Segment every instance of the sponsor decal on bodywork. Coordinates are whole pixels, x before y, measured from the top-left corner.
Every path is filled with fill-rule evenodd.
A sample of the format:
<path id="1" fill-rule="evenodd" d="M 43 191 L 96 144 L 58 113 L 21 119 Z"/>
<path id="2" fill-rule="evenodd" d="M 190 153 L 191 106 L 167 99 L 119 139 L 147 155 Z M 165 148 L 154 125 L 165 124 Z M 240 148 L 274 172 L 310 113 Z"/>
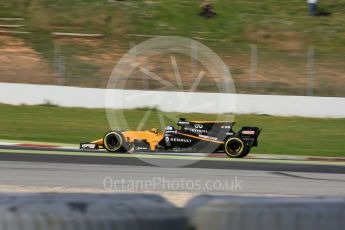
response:
<path id="1" fill-rule="evenodd" d="M 198 129 L 202 129 L 203 127 L 203 125 L 201 124 L 195 124 L 194 127 Z"/>
<path id="2" fill-rule="evenodd" d="M 187 127 L 185 127 L 185 130 L 198 133 L 207 133 L 208 131 L 209 130 L 203 129 L 199 129 Z"/>
<path id="3" fill-rule="evenodd" d="M 190 139 L 182 138 L 172 137 L 168 139 L 172 142 L 177 142 L 190 143 L 193 141 Z"/>
<path id="4" fill-rule="evenodd" d="M 203 135 L 199 135 L 199 137 L 212 140 L 217 140 L 217 138 L 209 136 Z"/>
<path id="5" fill-rule="evenodd" d="M 81 148 L 88 149 L 95 149 L 97 146 L 97 144 L 91 143 L 84 143 L 86 144 L 81 144 Z"/>
<path id="6" fill-rule="evenodd" d="M 142 150 L 149 151 L 150 149 L 148 147 L 136 146 L 136 150 Z"/>
<path id="7" fill-rule="evenodd" d="M 255 133 L 255 131 L 247 130 L 243 131 L 242 130 L 242 134 L 247 135 L 254 135 Z"/>

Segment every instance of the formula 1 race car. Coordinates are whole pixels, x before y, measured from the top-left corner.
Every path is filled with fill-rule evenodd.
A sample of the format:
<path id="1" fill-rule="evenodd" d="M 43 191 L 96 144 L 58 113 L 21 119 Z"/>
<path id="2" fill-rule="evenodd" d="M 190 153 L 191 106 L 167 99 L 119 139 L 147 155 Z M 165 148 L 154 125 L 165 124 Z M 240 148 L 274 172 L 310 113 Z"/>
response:
<path id="1" fill-rule="evenodd" d="M 172 126 L 167 126 L 163 132 L 159 132 L 157 129 L 153 129 L 145 131 L 113 131 L 107 132 L 103 138 L 95 141 L 83 143 L 80 144 L 80 149 L 105 149 L 110 152 L 116 153 L 133 152 L 173 151 L 186 152 L 202 152 L 206 153 L 225 152 L 230 157 L 241 158 L 247 156 L 251 148 L 258 145 L 258 136 L 260 135 L 261 129 L 257 127 L 243 127 L 237 132 L 233 131 L 234 122 L 202 121 L 188 121 L 181 117 L 177 123 L 180 128 L 176 129 Z"/>

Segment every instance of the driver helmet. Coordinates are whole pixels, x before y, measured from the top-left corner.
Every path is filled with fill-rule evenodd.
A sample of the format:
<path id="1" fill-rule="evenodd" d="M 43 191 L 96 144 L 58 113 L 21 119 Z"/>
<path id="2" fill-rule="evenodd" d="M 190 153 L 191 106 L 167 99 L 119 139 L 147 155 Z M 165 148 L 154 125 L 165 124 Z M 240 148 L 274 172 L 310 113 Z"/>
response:
<path id="1" fill-rule="evenodd" d="M 165 129 L 165 131 L 174 131 L 175 130 L 173 126 L 167 126 Z"/>

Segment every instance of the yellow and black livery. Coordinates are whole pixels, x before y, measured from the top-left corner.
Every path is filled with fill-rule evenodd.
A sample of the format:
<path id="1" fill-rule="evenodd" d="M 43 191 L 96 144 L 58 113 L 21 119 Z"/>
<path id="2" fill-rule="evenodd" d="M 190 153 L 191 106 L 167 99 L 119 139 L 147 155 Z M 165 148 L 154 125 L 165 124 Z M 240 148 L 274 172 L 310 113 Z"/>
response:
<path id="1" fill-rule="evenodd" d="M 182 152 L 203 152 L 207 153 L 224 152 L 230 157 L 241 158 L 247 156 L 252 147 L 258 146 L 258 136 L 260 135 L 261 129 L 257 127 L 243 127 L 238 132 L 234 132 L 233 127 L 236 122 L 220 121 L 188 121 L 181 117 L 177 123 L 178 128 L 171 126 L 167 126 L 163 132 L 153 129 L 145 131 L 113 131 L 107 132 L 103 138 L 92 142 L 80 143 L 80 149 L 105 149 L 110 152 L 118 153 L 129 152 L 177 151 Z"/>

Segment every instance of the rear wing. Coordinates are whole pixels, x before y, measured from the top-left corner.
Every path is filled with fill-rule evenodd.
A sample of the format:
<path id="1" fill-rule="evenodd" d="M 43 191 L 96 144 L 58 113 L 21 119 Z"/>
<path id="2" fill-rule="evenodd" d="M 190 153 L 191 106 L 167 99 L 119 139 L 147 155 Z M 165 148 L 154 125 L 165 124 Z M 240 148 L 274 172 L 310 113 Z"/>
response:
<path id="1" fill-rule="evenodd" d="M 238 131 L 237 134 L 240 138 L 247 141 L 251 143 L 251 146 L 258 146 L 258 142 L 257 140 L 262 130 L 261 128 L 255 127 L 242 127 L 241 130 Z"/>

